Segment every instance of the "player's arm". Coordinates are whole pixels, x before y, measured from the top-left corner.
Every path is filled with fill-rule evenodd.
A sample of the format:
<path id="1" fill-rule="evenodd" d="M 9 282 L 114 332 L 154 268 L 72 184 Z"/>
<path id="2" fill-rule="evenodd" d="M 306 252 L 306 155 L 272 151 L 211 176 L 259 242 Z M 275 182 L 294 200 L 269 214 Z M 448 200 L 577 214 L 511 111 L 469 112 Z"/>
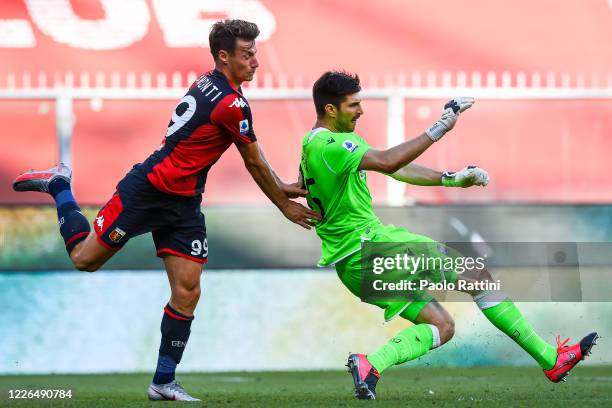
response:
<path id="1" fill-rule="evenodd" d="M 486 186 L 489 181 L 489 175 L 485 170 L 475 166 L 469 166 L 457 172 L 442 172 L 412 163 L 410 163 L 394 173 L 388 175 L 397 180 L 414 185 L 425 186 L 436 186 L 457 187 Z"/>
<path id="2" fill-rule="evenodd" d="M 270 167 L 263 157 L 257 142 L 253 142 L 248 144 L 238 144 L 236 145 L 243 159 L 245 166 L 257 184 L 264 193 L 281 211 L 289 220 L 307 229 L 312 225 L 311 219 L 320 220 L 321 216 L 317 213 L 296 202 L 289 200 L 284 192 L 280 188 L 276 180 L 273 175 Z"/>
<path id="3" fill-rule="evenodd" d="M 386 150 L 381 150 L 371 149 L 366 152 L 360 162 L 359 170 L 371 170 L 391 175 L 396 172 L 418 157 L 435 142 L 424 133 L 416 138 Z"/>
<path id="4" fill-rule="evenodd" d="M 321 219 L 318 214 L 295 202 L 289 200 L 287 195 L 281 189 L 283 184 L 274 173 L 266 160 L 256 140 L 250 108 L 246 106 L 239 107 L 230 102 L 235 99 L 235 95 L 229 94 L 215 106 L 210 115 L 211 123 L 218 126 L 228 134 L 236 145 L 248 170 L 260 188 L 266 195 L 284 214 L 291 221 L 309 229 L 311 224 L 309 219 Z"/>
<path id="5" fill-rule="evenodd" d="M 259 146 L 260 155 L 263 160 L 267 165 L 272 175 L 276 181 L 279 187 L 284 194 L 289 198 L 305 197 L 309 192 L 303 188 L 303 184 L 299 181 L 295 183 L 289 184 L 283 182 L 270 165 L 266 158 L 262 148 Z"/>
<path id="6" fill-rule="evenodd" d="M 417 158 L 435 142 L 439 140 L 449 131 L 454 127 L 460 113 L 461 113 L 473 105 L 475 99 L 466 97 L 461 97 L 450 100 L 446 103 L 440 119 L 431 126 L 431 127 L 418 137 L 386 150 L 378 150 L 370 149 L 364 156 L 361 161 L 359 168 L 361 170 L 371 170 L 381 172 L 387 174 L 393 174 Z"/>
<path id="7" fill-rule="evenodd" d="M 395 172 L 387 175 L 399 181 L 413 185 L 426 186 L 442 186 L 442 181 L 443 173 L 414 163 L 410 163 Z"/>

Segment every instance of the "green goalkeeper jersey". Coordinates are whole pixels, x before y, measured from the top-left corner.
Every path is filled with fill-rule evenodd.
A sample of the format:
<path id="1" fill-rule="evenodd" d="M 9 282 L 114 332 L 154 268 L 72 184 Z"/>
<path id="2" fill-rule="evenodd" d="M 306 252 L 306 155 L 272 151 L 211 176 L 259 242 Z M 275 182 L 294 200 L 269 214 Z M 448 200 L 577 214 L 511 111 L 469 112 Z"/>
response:
<path id="1" fill-rule="evenodd" d="M 320 212 L 323 218 L 316 225 L 316 231 L 322 242 L 322 254 L 319 262 L 321 266 L 332 264 L 359 250 L 361 245 L 361 234 L 367 229 L 381 223 L 373 211 L 371 194 L 367 185 L 366 171 L 359 171 L 360 160 L 371 147 L 355 133 L 335 133 L 323 128 L 317 128 L 308 133 L 303 141 L 300 169 L 308 192 L 307 199 L 309 206 L 314 210 Z"/>

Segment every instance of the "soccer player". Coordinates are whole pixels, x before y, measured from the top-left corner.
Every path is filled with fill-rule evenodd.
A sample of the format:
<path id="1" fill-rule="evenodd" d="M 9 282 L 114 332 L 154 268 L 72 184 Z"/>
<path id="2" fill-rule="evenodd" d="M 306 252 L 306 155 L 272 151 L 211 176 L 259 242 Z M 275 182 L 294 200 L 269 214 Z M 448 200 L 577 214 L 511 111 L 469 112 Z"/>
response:
<path id="1" fill-rule="evenodd" d="M 31 171 L 17 177 L 12 187 L 18 191 L 38 191 L 50 194 L 55 200 L 60 230 L 70 257 L 77 269 L 92 272 L 98 269 L 134 236 L 151 232 L 158 256 L 163 258 L 171 289 L 171 297 L 164 309 L 161 325 L 162 336 L 156 371 L 147 396 L 152 400 L 200 401 L 188 394 L 175 379 L 175 372 L 188 340 L 194 312 L 200 296 L 200 276 L 208 255 L 205 220 L 201 210 L 202 195 L 208 172 L 212 166 L 232 144 L 236 145 L 250 174 L 261 189 L 289 220 L 309 230 L 312 220 L 321 219 L 319 214 L 289 199 L 307 193 L 296 185 L 283 183 L 269 166 L 256 140 L 250 107 L 241 90 L 241 83 L 252 80 L 258 66 L 256 42 L 259 30 L 255 24 L 240 20 L 226 20 L 215 23 L 209 35 L 210 47 L 216 68 L 199 77 L 176 106 L 161 146 L 143 162 L 134 166 L 118 184 L 116 192 L 95 218 L 92 232 L 87 220 L 82 214 L 71 190 L 71 170 L 63 164 L 46 171 Z"/>
<path id="2" fill-rule="evenodd" d="M 356 397 L 360 399 L 375 399 L 375 388 L 380 376 L 387 368 L 419 357 L 449 341 L 454 333 L 454 322 L 449 313 L 427 292 L 414 290 L 406 300 L 397 300 L 381 297 L 377 299 L 364 296 L 363 242 L 380 243 L 403 243 L 411 254 L 420 254 L 426 246 L 437 248 L 442 247 L 430 238 L 412 233 L 405 229 L 382 224 L 373 211 L 371 198 L 367 184 L 366 170 L 381 172 L 397 180 L 415 185 L 457 187 L 486 186 L 489 180 L 487 172 L 477 167 L 469 166 L 458 172 L 440 172 L 411 163 L 454 127 L 459 115 L 474 104 L 473 98 L 455 98 L 445 105 L 441 118 L 418 137 L 386 150 L 376 150 L 354 132 L 358 119 L 364 114 L 359 93 L 361 89 L 358 76 L 340 72 L 326 72 L 313 85 L 313 96 L 317 117 L 314 127 L 303 139 L 300 179 L 309 192 L 307 199 L 310 206 L 324 216 L 316 225 L 316 231 L 322 242 L 321 266 L 334 265 L 340 279 L 349 290 L 363 300 L 383 308 L 386 321 L 399 316 L 414 323 L 371 354 L 350 354 L 347 365 L 354 381 Z M 541 338 L 511 300 L 499 291 L 471 291 L 474 300 L 487 319 L 533 357 L 543 369 L 546 376 L 553 382 L 564 380 L 570 370 L 589 353 L 597 337 L 596 333 L 589 334 L 576 344 L 568 346 L 558 338 L 558 347 L 553 347 Z M 416 275 L 422 279 L 433 280 L 436 276 L 447 282 L 495 282 L 485 268 L 459 276 L 456 271 L 436 270 L 419 270 Z M 442 257 L 444 250 L 437 249 L 437 256 Z"/>

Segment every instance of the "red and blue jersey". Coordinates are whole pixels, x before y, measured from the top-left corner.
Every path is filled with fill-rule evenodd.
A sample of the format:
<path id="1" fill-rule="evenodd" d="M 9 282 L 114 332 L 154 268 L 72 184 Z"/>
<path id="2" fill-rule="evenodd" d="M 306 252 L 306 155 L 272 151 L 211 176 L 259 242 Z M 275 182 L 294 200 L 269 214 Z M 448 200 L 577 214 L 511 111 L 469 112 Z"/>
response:
<path id="1" fill-rule="evenodd" d="M 198 78 L 177 105 L 171 119 L 162 145 L 142 163 L 131 171 L 143 173 L 152 185 L 160 191 L 169 194 L 183 196 L 194 196 L 203 193 L 208 171 L 231 144 L 249 144 L 256 141 L 250 107 L 239 88 L 234 87 L 221 71 L 213 70 Z"/>

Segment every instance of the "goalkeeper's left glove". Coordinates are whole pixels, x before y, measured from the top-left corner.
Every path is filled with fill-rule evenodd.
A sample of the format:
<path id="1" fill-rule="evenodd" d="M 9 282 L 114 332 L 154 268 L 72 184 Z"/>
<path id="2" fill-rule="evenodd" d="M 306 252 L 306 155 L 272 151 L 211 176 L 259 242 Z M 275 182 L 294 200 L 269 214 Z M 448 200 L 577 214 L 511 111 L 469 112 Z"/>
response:
<path id="1" fill-rule="evenodd" d="M 485 170 L 475 166 L 468 166 L 458 172 L 444 172 L 442 176 L 442 184 L 446 187 L 460 187 L 464 188 L 476 185 L 477 186 L 486 186 L 489 182 L 489 175 Z"/>

